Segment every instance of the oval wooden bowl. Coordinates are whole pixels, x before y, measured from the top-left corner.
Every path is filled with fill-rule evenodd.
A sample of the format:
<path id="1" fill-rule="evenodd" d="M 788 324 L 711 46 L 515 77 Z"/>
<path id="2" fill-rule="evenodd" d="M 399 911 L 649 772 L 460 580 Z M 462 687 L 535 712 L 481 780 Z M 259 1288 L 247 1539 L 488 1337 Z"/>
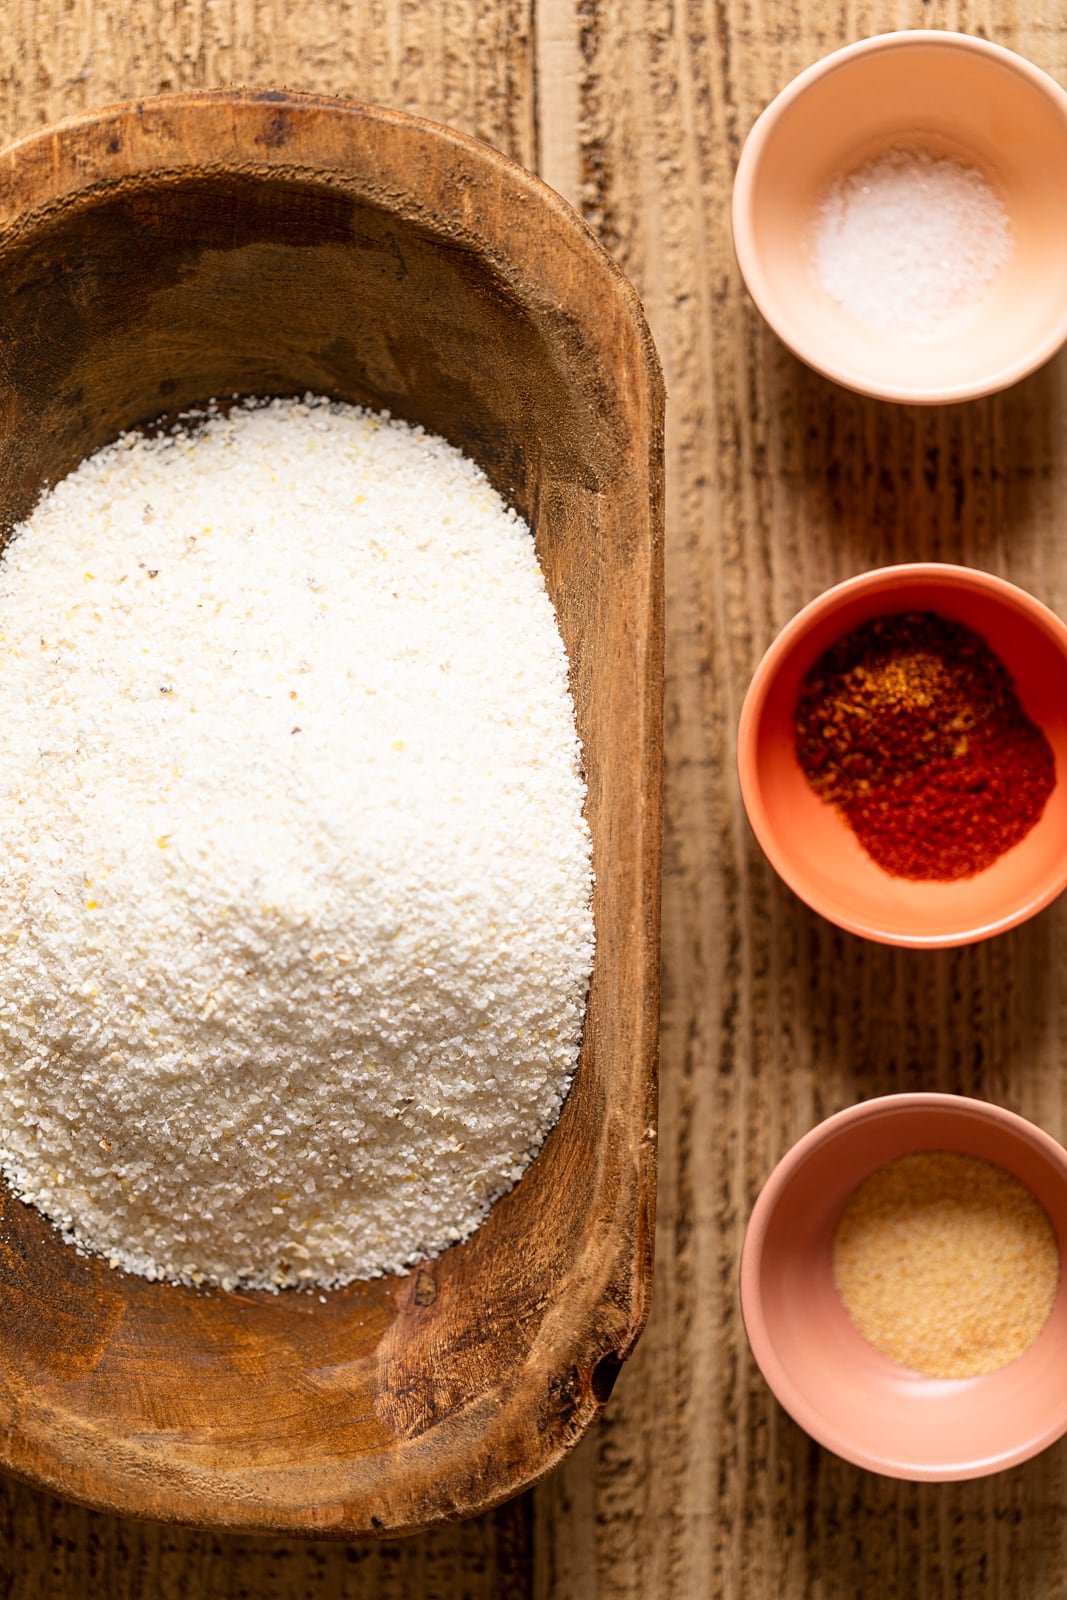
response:
<path id="1" fill-rule="evenodd" d="M 597 948 L 580 1067 L 559 1123 L 526 1175 L 470 1240 L 403 1277 L 361 1282 L 331 1294 L 223 1294 L 150 1283 L 74 1253 L 35 1212 L 4 1193 L 0 1227 L 0 1465 L 48 1489 L 112 1511 L 224 1528 L 318 1535 L 396 1534 L 483 1510 L 530 1484 L 563 1457 L 596 1413 L 645 1321 L 652 1257 L 660 809 L 662 390 L 655 354 L 636 297 L 576 215 L 537 179 L 471 138 L 395 112 L 268 91 L 177 97 L 122 106 L 35 134 L 0 154 L 0 522 L 22 518 L 47 484 L 123 429 L 222 395 L 318 391 L 419 421 L 467 451 L 535 527 L 539 555 L 567 648 L 588 776 L 588 815 L 594 842 Z"/>

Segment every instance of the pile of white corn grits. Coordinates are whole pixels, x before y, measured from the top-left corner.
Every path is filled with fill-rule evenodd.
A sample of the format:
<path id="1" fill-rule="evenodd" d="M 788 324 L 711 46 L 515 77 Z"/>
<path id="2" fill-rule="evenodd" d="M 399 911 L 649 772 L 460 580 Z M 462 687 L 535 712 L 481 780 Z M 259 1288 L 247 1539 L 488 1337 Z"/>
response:
<path id="1" fill-rule="evenodd" d="M 404 1267 L 469 1234 L 524 1170 L 555 1120 L 576 1064 L 593 949 L 590 846 L 567 663 L 528 529 L 470 461 L 437 437 L 377 415 L 312 398 L 251 403 L 165 436 L 124 435 L 47 492 L 0 560 L 0 1164 L 11 1185 L 82 1247 L 147 1277 L 234 1287 L 328 1286 Z"/>

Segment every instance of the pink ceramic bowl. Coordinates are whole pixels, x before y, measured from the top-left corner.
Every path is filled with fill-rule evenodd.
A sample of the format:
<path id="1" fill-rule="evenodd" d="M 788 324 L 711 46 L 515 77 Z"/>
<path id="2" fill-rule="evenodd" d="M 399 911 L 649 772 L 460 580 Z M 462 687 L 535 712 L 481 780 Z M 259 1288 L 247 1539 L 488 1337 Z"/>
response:
<path id="1" fill-rule="evenodd" d="M 1023 1462 L 1067 1432 L 1067 1283 L 1062 1272 L 1051 1315 L 1034 1343 L 1016 1360 L 987 1375 L 965 1379 L 934 1379 L 900 1368 L 869 1344 L 851 1324 L 832 1278 L 832 1243 L 837 1223 L 852 1192 L 876 1168 L 898 1156 L 919 1151 L 948 1150 L 981 1157 L 1016 1175 L 1043 1205 L 1054 1228 L 1062 1262 L 1067 1235 L 1067 1152 L 1045 1132 L 1012 1112 L 980 1101 L 929 1092 L 883 1097 L 852 1106 L 816 1126 L 792 1148 L 773 1171 L 753 1208 L 743 1248 L 740 1281 L 742 1313 L 753 1354 L 770 1388 L 787 1412 L 817 1441 L 854 1464 L 900 1479 L 946 1481 L 984 1476 Z"/>
<path id="2" fill-rule="evenodd" d="M 864 394 L 912 404 L 957 401 L 988 394 L 1014 383 L 1048 359 L 1067 338 L 1067 210 L 1063 198 L 1063 175 L 1067 168 L 1067 94 L 1052 78 L 1013 52 L 980 38 L 930 29 L 882 34 L 847 46 L 808 67 L 759 116 L 744 145 L 735 179 L 732 214 L 734 245 L 739 266 L 753 300 L 774 331 L 802 360 L 831 378 Z M 814 267 L 816 215 L 833 181 L 892 149 L 917 148 L 976 170 L 999 201 L 1010 223 L 1014 248 L 1005 268 L 975 301 L 920 337 L 879 328 L 849 313 L 826 292 Z"/>
<path id="3" fill-rule="evenodd" d="M 811 908 L 851 932 L 888 944 L 929 948 L 962 945 L 1003 932 L 1035 914 L 1067 887 L 1067 627 L 1054 613 L 1024 591 L 994 575 L 957 565 L 915 563 L 874 569 L 830 588 L 797 614 L 773 642 L 756 671 L 744 701 L 738 731 L 738 770 L 743 801 L 758 842 L 781 877 Z M 1041 817 L 1026 837 L 987 869 L 970 878 L 946 882 L 909 880 L 889 875 L 868 856 L 837 810 L 812 790 L 796 758 L 793 720 L 801 681 L 814 662 L 835 641 L 871 617 L 908 610 L 929 610 L 965 624 L 983 636 L 1011 673 L 1022 708 L 1046 734 L 1055 755 L 1057 781 Z"/>

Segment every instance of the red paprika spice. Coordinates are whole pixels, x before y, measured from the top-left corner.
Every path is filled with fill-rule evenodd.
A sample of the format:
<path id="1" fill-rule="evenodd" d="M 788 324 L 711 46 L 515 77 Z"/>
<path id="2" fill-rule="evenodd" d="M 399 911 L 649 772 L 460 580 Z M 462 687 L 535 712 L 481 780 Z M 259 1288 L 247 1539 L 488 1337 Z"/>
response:
<path id="1" fill-rule="evenodd" d="M 932 612 L 909 612 L 874 618 L 840 639 L 814 664 L 802 683 L 794 715 L 798 762 L 816 791 L 840 809 L 868 854 L 888 872 L 904 878 L 949 880 L 971 876 L 987 867 L 1028 833 L 1040 816 L 1055 783 L 1055 759 L 1047 739 L 1020 706 L 1010 674 L 982 637 L 963 625 Z"/>

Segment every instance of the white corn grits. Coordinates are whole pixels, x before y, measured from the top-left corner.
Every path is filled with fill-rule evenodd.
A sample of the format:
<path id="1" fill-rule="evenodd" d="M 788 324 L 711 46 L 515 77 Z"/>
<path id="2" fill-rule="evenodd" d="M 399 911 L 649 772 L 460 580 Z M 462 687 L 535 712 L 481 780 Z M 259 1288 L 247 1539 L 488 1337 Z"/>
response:
<path id="1" fill-rule="evenodd" d="M 441 440 L 395 421 L 309 397 L 207 413 L 199 432 L 121 438 L 47 493 L 0 560 L 0 1159 L 9 1183 L 81 1246 L 147 1277 L 234 1287 L 326 1286 L 401 1268 L 469 1234 L 523 1171 L 556 1119 L 576 1063 L 593 948 L 590 849 L 567 663 L 528 529 L 468 460 Z"/>

